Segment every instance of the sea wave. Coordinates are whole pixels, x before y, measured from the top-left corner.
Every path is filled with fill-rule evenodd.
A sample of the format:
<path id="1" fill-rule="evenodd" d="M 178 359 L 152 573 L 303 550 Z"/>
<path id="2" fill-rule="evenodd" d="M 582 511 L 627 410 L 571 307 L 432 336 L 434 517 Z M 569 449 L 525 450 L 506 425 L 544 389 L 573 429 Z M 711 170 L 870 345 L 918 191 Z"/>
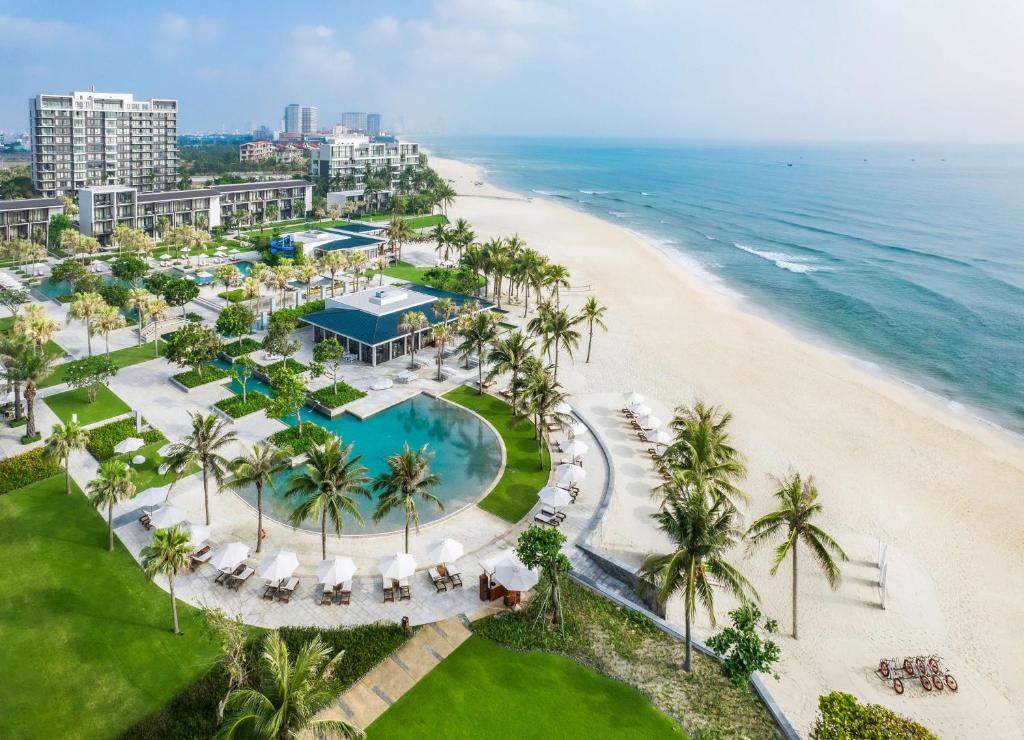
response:
<path id="1" fill-rule="evenodd" d="M 830 268 L 810 264 L 810 258 L 801 256 L 791 255 L 781 252 L 759 250 L 734 241 L 733 246 L 745 252 L 771 262 L 781 269 L 800 274 L 824 271 L 829 271 Z"/>

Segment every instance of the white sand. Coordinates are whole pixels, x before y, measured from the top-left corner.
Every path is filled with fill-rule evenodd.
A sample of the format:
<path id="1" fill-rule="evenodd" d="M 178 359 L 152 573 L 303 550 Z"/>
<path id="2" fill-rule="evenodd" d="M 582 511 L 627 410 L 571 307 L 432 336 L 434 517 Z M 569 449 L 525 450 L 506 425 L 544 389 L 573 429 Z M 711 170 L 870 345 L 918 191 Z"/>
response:
<path id="1" fill-rule="evenodd" d="M 707 278 L 619 227 L 544 200 L 529 199 L 476 182 L 483 176 L 468 164 L 433 158 L 432 165 L 453 181 L 460 196 L 448 215 L 467 218 L 481 239 L 518 233 L 528 244 L 570 268 L 573 286 L 587 286 L 608 307 L 609 332 L 595 337 L 594 362 L 584 367 L 581 356 L 559 376 L 579 402 L 595 413 L 611 414 L 621 392 L 636 387 L 666 411 L 699 397 L 733 411 L 735 441 L 748 457 L 751 518 L 770 509 L 770 474 L 781 475 L 791 468 L 816 475 L 826 512 L 824 523 L 852 556 L 840 591 L 831 593 L 805 553 L 801 563 L 800 641 L 790 639 L 790 570 L 771 578 L 768 553 L 733 558 L 758 589 L 764 610 L 781 621 L 782 681 L 770 683 L 774 696 L 802 734 L 813 724 L 818 694 L 842 689 L 919 719 L 944 737 L 1013 737 L 1024 735 L 1024 640 L 1020 635 L 1024 613 L 1024 523 L 1019 499 L 1024 489 L 1024 451 L 1016 438 L 967 417 L 958 416 L 904 384 L 860 369 L 740 306 L 736 299 L 709 287 Z M 962 687 L 958 693 L 927 694 L 912 685 L 901 698 L 872 674 L 880 657 L 924 652 L 943 654 Z M 604 532 L 605 545 L 638 556 L 659 540 L 644 512 L 651 508 L 642 485 L 625 485 L 620 477 Z M 878 608 L 878 543 L 888 543 L 890 552 L 888 609 Z M 587 293 L 572 291 L 565 299 L 577 307 Z M 610 441 L 613 450 L 624 449 L 625 437 Z M 723 599 L 718 608 L 722 620 L 730 605 Z M 671 604 L 669 618 L 682 617 Z"/>

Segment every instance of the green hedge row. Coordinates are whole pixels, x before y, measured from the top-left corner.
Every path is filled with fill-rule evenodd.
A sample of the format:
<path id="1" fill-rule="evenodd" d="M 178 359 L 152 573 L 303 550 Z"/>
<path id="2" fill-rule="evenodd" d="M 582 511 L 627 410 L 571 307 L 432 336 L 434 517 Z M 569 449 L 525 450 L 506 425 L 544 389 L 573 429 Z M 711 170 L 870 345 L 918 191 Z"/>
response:
<path id="1" fill-rule="evenodd" d="M 244 289 L 239 288 L 217 293 L 218 297 L 232 303 L 237 303 L 242 302 L 247 297 Z"/>
<path id="2" fill-rule="evenodd" d="M 293 455 L 303 454 L 312 444 L 321 445 L 328 441 L 332 435 L 324 428 L 314 424 L 307 422 L 302 424 L 302 434 L 300 435 L 297 427 L 290 427 L 271 435 L 270 440 L 276 446 L 290 450 Z"/>
<path id="3" fill-rule="evenodd" d="M 244 403 L 242 395 L 235 395 L 216 402 L 215 406 L 234 418 L 240 418 L 268 407 L 270 403 L 270 398 L 263 394 L 258 392 L 251 391 L 247 394 Z"/>
<path id="4" fill-rule="evenodd" d="M 331 385 L 310 394 L 311 397 L 324 406 L 330 409 L 335 409 L 343 405 L 366 396 L 366 393 L 351 386 L 346 383 L 339 381 L 337 385 L 337 390 Z"/>
<path id="5" fill-rule="evenodd" d="M 87 431 L 88 439 L 86 449 L 96 460 L 101 462 L 111 458 L 115 455 L 114 446 L 125 439 L 138 436 L 148 445 L 157 442 L 167 441 L 165 437 L 159 430 L 151 429 L 138 434 L 135 427 L 135 422 L 133 418 L 125 418 Z"/>
<path id="6" fill-rule="evenodd" d="M 235 358 L 245 355 L 257 349 L 261 346 L 259 342 L 249 336 L 223 345 L 222 351 L 230 357 Z"/>
<path id="7" fill-rule="evenodd" d="M 261 368 L 261 370 L 269 376 L 272 376 L 275 371 L 283 367 L 287 367 L 297 373 L 305 372 L 308 368 L 307 366 L 291 358 L 287 358 L 286 360 L 281 360 Z"/>
<path id="8" fill-rule="evenodd" d="M 173 375 L 172 377 L 187 388 L 192 388 L 226 378 L 228 377 L 228 373 L 213 365 L 207 365 L 200 374 L 192 370 L 187 371 Z"/>
<path id="9" fill-rule="evenodd" d="M 13 491 L 63 472 L 63 468 L 59 462 L 50 460 L 44 456 L 42 447 L 22 454 L 0 460 L 0 495 Z"/>
<path id="10" fill-rule="evenodd" d="M 321 299 L 319 300 L 311 301 L 298 307 L 281 309 L 273 312 L 270 317 L 271 322 L 286 320 L 296 320 L 307 314 L 319 311 L 324 310 L 325 306 L 325 300 Z"/>

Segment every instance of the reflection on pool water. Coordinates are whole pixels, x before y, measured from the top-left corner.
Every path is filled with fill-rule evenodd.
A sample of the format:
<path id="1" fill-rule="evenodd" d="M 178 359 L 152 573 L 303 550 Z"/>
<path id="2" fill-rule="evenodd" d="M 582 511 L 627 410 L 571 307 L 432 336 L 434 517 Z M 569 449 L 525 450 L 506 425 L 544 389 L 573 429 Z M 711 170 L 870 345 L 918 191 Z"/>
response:
<path id="1" fill-rule="evenodd" d="M 303 423 L 314 423 L 339 436 L 343 444 L 354 443 L 353 454 L 359 455 L 371 478 L 386 470 L 386 457 L 401 451 L 405 442 L 415 449 L 425 444 L 434 456 L 430 468 L 441 477 L 441 485 L 432 491 L 444 504 L 446 512 L 441 512 L 433 503 L 416 500 L 421 526 L 477 500 L 498 474 L 501 462 L 500 443 L 494 431 L 478 417 L 461 407 L 422 393 L 363 420 L 346 413 L 332 419 L 306 408 L 302 414 Z M 401 530 L 404 526 L 404 512 L 395 510 L 379 523 L 373 522 L 372 517 L 376 494 L 370 499 L 356 497 L 357 504 L 365 522 L 365 527 L 346 519 L 344 534 L 371 534 Z M 264 492 L 264 514 L 287 524 L 292 505 L 283 494 L 297 468 L 278 475 L 274 490 Z M 247 383 L 247 392 L 268 392 L 266 385 L 253 379 Z M 300 528 L 319 532 L 319 521 L 304 521 Z M 255 504 L 255 489 L 240 492 L 245 500 Z M 283 420 L 291 426 L 295 425 L 294 416 Z M 232 381 L 233 390 L 237 393 L 241 389 Z"/>

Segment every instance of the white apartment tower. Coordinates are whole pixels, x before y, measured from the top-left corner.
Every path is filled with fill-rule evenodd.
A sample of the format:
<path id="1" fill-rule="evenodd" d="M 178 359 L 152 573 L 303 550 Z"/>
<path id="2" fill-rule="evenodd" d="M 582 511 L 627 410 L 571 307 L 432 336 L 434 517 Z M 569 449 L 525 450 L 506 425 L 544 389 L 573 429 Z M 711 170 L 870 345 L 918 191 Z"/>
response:
<path id="1" fill-rule="evenodd" d="M 41 94 L 29 100 L 33 187 L 45 196 L 74 195 L 82 187 L 115 184 L 131 186 L 143 192 L 166 190 L 174 187 L 177 181 L 177 101 L 163 99 L 135 100 L 132 94 L 75 91 L 69 94 Z"/>
<path id="2" fill-rule="evenodd" d="M 319 126 L 318 108 L 314 106 L 306 106 L 294 103 L 286 106 L 284 114 L 284 133 L 289 134 L 312 135 L 317 133 Z"/>

